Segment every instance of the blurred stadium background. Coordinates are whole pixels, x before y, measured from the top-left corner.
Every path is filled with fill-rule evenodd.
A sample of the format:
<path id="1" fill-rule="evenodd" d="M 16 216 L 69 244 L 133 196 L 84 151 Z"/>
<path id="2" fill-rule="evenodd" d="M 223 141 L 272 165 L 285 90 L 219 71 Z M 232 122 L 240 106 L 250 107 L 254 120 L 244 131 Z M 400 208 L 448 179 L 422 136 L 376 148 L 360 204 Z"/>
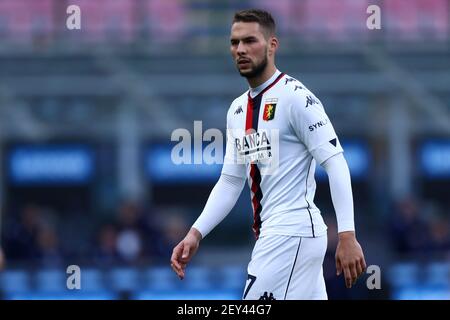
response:
<path id="1" fill-rule="evenodd" d="M 203 131 L 213 128 L 225 129 L 225 115 L 231 101 L 246 89 L 247 84 L 237 73 L 229 56 L 229 27 L 234 11 L 251 7 L 268 8 L 276 18 L 281 44 L 277 67 L 305 83 L 322 101 L 344 145 L 352 173 L 357 231 L 368 265 L 380 265 L 382 290 L 367 290 L 365 276 L 353 290 L 345 290 L 343 279 L 335 276 L 336 225 L 326 175 L 318 171 L 317 202 L 329 226 L 329 247 L 324 270 L 331 299 L 450 299 L 450 0 L 279 0 L 275 1 L 137 0 L 0 0 L 0 75 L 1 243 L 8 263 L 0 275 L 0 292 L 3 299 L 119 299 L 240 299 L 246 277 L 246 268 L 254 242 L 251 230 L 252 216 L 247 186 L 233 212 L 204 241 L 184 281 L 179 281 L 168 266 L 172 248 L 184 235 L 201 210 L 219 174 L 220 166 L 171 164 L 172 131 L 181 127 L 193 132 L 193 120 L 203 120 Z M 81 266 L 81 291 L 66 289 L 66 266 L 74 264 Z M 73 3 L 81 7 L 81 30 L 66 29 L 66 8 Z M 366 29 L 367 8 L 371 3 L 381 6 L 381 30 Z"/>

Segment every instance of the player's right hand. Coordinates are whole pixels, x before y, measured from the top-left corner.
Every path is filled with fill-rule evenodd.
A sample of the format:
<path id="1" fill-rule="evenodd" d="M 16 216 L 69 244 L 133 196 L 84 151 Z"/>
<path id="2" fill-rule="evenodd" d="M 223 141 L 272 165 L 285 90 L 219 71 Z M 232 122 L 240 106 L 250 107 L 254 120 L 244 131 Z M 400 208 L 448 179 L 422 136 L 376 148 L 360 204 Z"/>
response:
<path id="1" fill-rule="evenodd" d="M 192 227 L 186 236 L 173 250 L 171 258 L 171 266 L 172 268 L 181 280 L 185 278 L 185 269 L 187 264 L 196 252 L 198 249 L 200 241 L 202 237 L 199 231 Z"/>

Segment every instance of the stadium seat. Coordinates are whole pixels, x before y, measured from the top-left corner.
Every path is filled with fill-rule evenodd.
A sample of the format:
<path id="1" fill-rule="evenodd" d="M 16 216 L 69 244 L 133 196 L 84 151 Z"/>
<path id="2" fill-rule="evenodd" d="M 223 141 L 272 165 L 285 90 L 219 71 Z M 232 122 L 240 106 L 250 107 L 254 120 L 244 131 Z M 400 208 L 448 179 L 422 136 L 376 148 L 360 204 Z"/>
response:
<path id="1" fill-rule="evenodd" d="M 211 279 L 211 275 L 212 271 L 210 268 L 196 266 L 188 269 L 186 277 L 184 280 L 186 288 L 190 290 L 203 290 L 212 289 L 213 287 Z"/>
<path id="2" fill-rule="evenodd" d="M 400 287 L 413 286 L 418 283 L 419 271 L 419 266 L 415 263 L 400 263 L 391 267 L 389 271 L 389 275 L 390 283 L 395 287 Z"/>
<path id="3" fill-rule="evenodd" d="M 220 278 L 218 283 L 222 289 L 235 289 L 241 291 L 243 290 L 247 276 L 245 267 L 237 266 L 226 266 L 221 269 L 219 274 Z"/>
<path id="4" fill-rule="evenodd" d="M 38 271 L 35 276 L 36 289 L 41 292 L 46 293 L 66 292 L 68 290 L 66 280 L 67 282 L 67 276 L 65 272 L 58 270 L 48 269 L 46 270 Z"/>
<path id="5" fill-rule="evenodd" d="M 53 0 L 30 1 L 24 0 L 2 0 L 0 3 L 0 21 L 2 21 L 2 28 L 7 28 L 9 38 L 15 41 L 28 41 L 35 36 L 51 36 L 54 30 L 53 7 Z"/>
<path id="6" fill-rule="evenodd" d="M 145 273 L 145 287 L 149 289 L 158 290 L 173 290 L 178 287 L 180 281 L 177 281 L 178 279 L 171 269 L 168 267 L 153 267 L 148 269 Z"/>
<path id="7" fill-rule="evenodd" d="M 0 274 L 0 290 L 7 294 L 11 293 L 22 292 L 30 290 L 30 276 L 28 272 L 23 270 L 6 270 Z"/>
<path id="8" fill-rule="evenodd" d="M 186 12 L 182 1 L 176 0 L 147 0 L 143 2 L 144 21 L 144 25 L 148 26 L 153 39 L 160 42 L 170 42 L 178 40 L 185 32 L 187 26 L 186 21 Z"/>
<path id="9" fill-rule="evenodd" d="M 431 263 L 426 267 L 425 272 L 425 284 L 427 285 L 444 287 L 448 288 L 450 293 L 450 263 L 437 262 L 435 263 Z"/>
<path id="10" fill-rule="evenodd" d="M 135 2 L 131 1 L 117 1 L 99 0 L 95 1 L 85 0 L 78 0 L 77 4 L 80 8 L 82 12 L 84 21 L 83 24 L 83 37 L 89 41 L 105 41 L 109 39 L 113 39 L 118 42 L 129 42 L 133 36 L 133 14 Z"/>
<path id="11" fill-rule="evenodd" d="M 13 300 L 113 300 L 118 298 L 118 295 L 116 293 L 108 291 L 91 292 L 75 291 L 71 291 L 67 290 L 63 292 L 47 292 L 35 291 L 31 290 L 33 291 L 28 291 L 19 293 L 9 294 L 6 295 L 6 299 Z"/>
<path id="12" fill-rule="evenodd" d="M 132 268 L 117 268 L 112 270 L 109 274 L 108 281 L 111 285 L 111 288 L 117 291 L 130 291 L 134 290 L 138 288 L 140 284 L 138 271 Z"/>
<path id="13" fill-rule="evenodd" d="M 98 292 L 105 290 L 103 275 L 100 270 L 94 269 L 82 269 L 81 274 L 81 288 L 83 291 Z"/>
<path id="14" fill-rule="evenodd" d="M 185 289 L 187 290 L 171 290 L 167 291 L 147 290 L 137 291 L 135 295 L 131 298 L 138 300 L 238 300 L 241 298 L 240 294 L 235 291 L 229 290 L 202 290 L 198 291 Z"/>

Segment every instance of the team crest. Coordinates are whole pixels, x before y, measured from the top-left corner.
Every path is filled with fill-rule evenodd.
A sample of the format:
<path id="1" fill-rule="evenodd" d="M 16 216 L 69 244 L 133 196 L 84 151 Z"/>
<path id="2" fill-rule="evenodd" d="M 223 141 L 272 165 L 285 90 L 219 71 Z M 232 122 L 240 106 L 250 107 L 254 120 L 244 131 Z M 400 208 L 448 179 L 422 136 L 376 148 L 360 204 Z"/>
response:
<path id="1" fill-rule="evenodd" d="M 263 120 L 265 121 L 269 121 L 273 119 L 274 119 L 276 108 L 276 103 L 278 99 L 267 99 L 264 107 Z"/>

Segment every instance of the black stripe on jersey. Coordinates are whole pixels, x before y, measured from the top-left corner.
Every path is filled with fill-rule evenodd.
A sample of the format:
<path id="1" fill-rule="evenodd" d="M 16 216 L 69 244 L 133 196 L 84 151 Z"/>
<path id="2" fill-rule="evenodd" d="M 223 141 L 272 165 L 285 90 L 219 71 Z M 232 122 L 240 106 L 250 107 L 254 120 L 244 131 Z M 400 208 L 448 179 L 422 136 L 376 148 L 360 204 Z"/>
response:
<path id="1" fill-rule="evenodd" d="M 256 132 L 258 128 L 259 118 L 260 109 L 261 105 L 262 95 L 258 94 L 260 95 L 258 95 L 252 99 L 253 103 L 252 125 L 252 127 Z"/>
<path id="2" fill-rule="evenodd" d="M 299 237 L 299 243 L 296 254 L 292 268 L 287 285 L 284 297 L 284 299 L 285 301 L 287 296 L 288 290 L 293 273 L 293 272 L 295 268 L 296 263 L 299 251 L 302 239 L 303 238 Z"/>
<path id="3" fill-rule="evenodd" d="M 255 233 L 256 238 L 258 238 L 260 233 L 261 226 L 262 224 L 260 214 L 262 212 L 262 208 L 261 201 L 263 197 L 263 194 L 260 186 L 261 180 L 261 174 L 259 169 L 257 165 L 253 164 L 255 171 L 254 170 L 255 174 L 252 177 L 253 182 L 256 186 L 256 190 L 254 192 L 254 197 L 255 197 L 257 201 L 257 206 L 253 209 L 255 210 L 254 219 L 253 229 Z"/>
<path id="4" fill-rule="evenodd" d="M 241 150 L 240 155 L 246 155 L 261 151 L 267 150 L 271 150 L 271 146 L 267 146 L 259 148 L 253 150 L 242 152 Z"/>
<path id="5" fill-rule="evenodd" d="M 261 176 L 260 171 L 256 163 L 251 165 L 251 169 L 250 173 L 252 180 L 251 189 L 254 194 L 252 200 L 254 212 L 254 222 L 252 228 L 254 232 L 256 239 L 260 238 L 259 237 L 261 225 L 261 219 L 260 214 L 262 211 L 262 207 L 261 202 L 263 195 L 260 184 L 261 182 Z M 253 98 L 249 97 L 252 101 L 252 108 L 253 106 L 252 114 L 252 118 L 251 129 L 258 130 L 260 108 L 262 97 L 261 93 Z"/>
<path id="6" fill-rule="evenodd" d="M 305 194 L 305 199 L 307 203 L 307 208 L 309 215 L 311 223 L 312 233 L 313 237 L 315 238 L 314 226 L 311 213 L 310 210 L 310 204 L 307 199 L 307 192 L 308 184 L 308 180 L 310 173 L 311 166 L 312 164 L 313 159 L 311 156 L 311 160 L 307 171 L 306 183 Z"/>

